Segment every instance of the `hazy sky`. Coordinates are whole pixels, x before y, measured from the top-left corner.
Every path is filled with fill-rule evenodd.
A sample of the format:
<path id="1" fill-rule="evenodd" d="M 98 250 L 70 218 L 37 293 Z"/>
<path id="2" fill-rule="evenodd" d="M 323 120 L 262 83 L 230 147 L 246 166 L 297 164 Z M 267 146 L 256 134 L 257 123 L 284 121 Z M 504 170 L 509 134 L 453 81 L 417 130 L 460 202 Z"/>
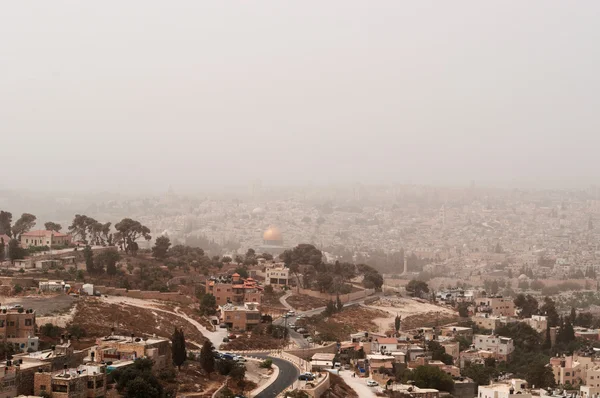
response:
<path id="1" fill-rule="evenodd" d="M 0 6 L 0 146 L 4 166 L 0 186 L 73 189 L 165 189 L 170 184 L 179 189 L 199 189 L 204 185 L 245 184 L 258 178 L 265 184 L 347 182 L 391 182 L 468 184 L 470 180 L 498 182 L 513 181 L 600 182 L 600 2 L 596 1 L 355 1 L 71 1 L 3 2 Z"/>

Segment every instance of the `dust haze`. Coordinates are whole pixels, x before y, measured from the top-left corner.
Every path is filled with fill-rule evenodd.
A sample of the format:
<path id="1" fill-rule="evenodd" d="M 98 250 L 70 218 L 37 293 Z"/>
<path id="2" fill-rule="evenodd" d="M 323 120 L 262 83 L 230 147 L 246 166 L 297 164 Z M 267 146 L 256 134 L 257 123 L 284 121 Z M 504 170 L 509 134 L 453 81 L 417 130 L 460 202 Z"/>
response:
<path id="1" fill-rule="evenodd" d="M 561 186 L 586 185 L 598 177 L 598 71 L 599 3 L 580 1 L 577 8 L 560 1 L 459 2 L 335 1 L 323 3 L 274 1 L 221 3 L 140 1 L 91 3 L 56 1 L 34 5 L 22 2 L 2 4 L 0 18 L 0 132 L 5 166 L 2 181 L 3 187 L 69 191 L 98 190 L 138 192 L 164 191 L 170 185 L 182 192 L 241 185 L 257 180 L 269 185 L 357 183 L 467 184 L 473 180 L 490 184 Z"/>

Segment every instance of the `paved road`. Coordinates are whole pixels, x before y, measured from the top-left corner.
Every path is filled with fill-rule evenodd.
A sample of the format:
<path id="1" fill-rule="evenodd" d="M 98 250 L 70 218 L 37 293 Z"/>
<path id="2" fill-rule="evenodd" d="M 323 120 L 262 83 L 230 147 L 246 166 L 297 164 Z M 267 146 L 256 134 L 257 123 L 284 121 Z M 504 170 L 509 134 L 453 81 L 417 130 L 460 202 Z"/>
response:
<path id="1" fill-rule="evenodd" d="M 297 380 L 300 373 L 296 367 L 291 363 L 282 359 L 273 357 L 259 353 L 251 353 L 252 356 L 265 359 L 268 358 L 272 360 L 275 365 L 279 367 L 279 374 L 276 380 L 268 387 L 256 396 L 256 398 L 273 398 L 275 397 L 291 385 Z"/>

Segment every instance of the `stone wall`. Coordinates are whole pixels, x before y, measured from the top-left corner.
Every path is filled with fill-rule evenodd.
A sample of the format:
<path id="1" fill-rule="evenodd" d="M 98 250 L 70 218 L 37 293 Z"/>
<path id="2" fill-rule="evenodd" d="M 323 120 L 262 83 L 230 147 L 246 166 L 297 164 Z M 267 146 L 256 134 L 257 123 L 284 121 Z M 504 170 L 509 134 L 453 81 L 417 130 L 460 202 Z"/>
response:
<path id="1" fill-rule="evenodd" d="M 337 353 L 337 343 L 330 343 L 332 344 L 307 349 L 287 350 L 285 351 L 288 353 L 303 359 L 308 360 L 316 353 Z"/>
<path id="2" fill-rule="evenodd" d="M 328 300 L 336 301 L 338 295 L 333 295 L 312 290 L 296 287 L 291 290 L 296 294 L 307 295 L 313 297 Z M 360 291 L 347 294 L 343 294 L 339 296 L 343 304 L 347 303 L 351 301 L 362 299 L 374 294 L 374 289 L 366 289 Z"/>
<path id="3" fill-rule="evenodd" d="M 127 290 L 127 289 L 95 285 L 94 290 L 100 294 L 111 295 L 118 295 L 126 297 L 148 300 L 154 300 L 171 301 L 186 305 L 195 302 L 195 300 L 178 292 L 143 291 L 141 290 Z"/>
<path id="4" fill-rule="evenodd" d="M 319 383 L 315 387 L 311 389 L 305 389 L 304 391 L 311 397 L 315 398 L 319 398 L 329 389 L 331 385 L 330 378 L 330 372 L 325 371 L 322 378 L 318 379 Z"/>

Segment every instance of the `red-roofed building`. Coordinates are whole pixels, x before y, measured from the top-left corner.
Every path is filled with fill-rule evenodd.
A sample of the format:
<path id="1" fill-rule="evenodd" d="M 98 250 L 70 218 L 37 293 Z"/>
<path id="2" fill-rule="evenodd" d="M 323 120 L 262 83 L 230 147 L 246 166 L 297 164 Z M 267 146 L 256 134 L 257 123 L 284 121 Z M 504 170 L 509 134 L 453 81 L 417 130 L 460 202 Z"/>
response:
<path id="1" fill-rule="evenodd" d="M 34 246 L 65 246 L 70 244 L 71 240 L 71 236 L 67 234 L 59 233 L 61 232 L 42 230 L 37 230 L 31 231 L 22 234 L 20 238 L 20 243 L 22 248 L 28 248 Z"/>
<path id="2" fill-rule="evenodd" d="M 242 305 L 249 302 L 254 303 L 262 303 L 263 288 L 259 286 L 257 282 L 251 278 L 243 280 L 237 272 L 229 278 L 215 278 L 206 280 L 206 293 L 210 293 L 215 297 L 217 305 L 221 306 L 229 303 L 232 304 Z"/>

